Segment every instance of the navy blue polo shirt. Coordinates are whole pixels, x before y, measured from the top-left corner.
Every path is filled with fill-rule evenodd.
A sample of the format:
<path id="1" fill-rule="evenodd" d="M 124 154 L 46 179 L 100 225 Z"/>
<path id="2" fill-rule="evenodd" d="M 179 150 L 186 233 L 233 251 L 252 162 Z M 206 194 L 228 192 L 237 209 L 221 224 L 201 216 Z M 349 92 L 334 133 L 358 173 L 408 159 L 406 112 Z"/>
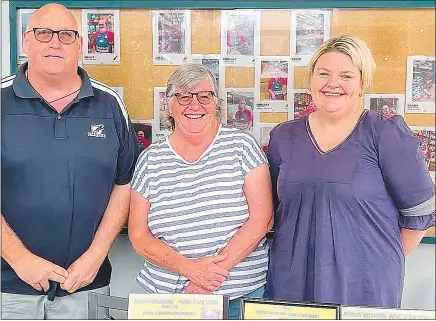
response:
<path id="1" fill-rule="evenodd" d="M 12 229 L 31 252 L 66 269 L 89 248 L 107 206 L 114 184 L 122 185 L 130 183 L 138 151 L 137 139 L 122 100 L 112 89 L 90 78 L 82 68 L 77 69 L 82 81 L 82 86 L 77 97 L 60 114 L 45 101 L 32 87 L 25 76 L 26 62 L 15 75 L 2 80 L 1 99 L 1 212 Z M 1 259 L 1 291 L 8 293 L 31 294 L 42 294 L 20 279 L 6 261 Z M 102 287 L 110 283 L 111 269 L 110 261 L 106 258 L 93 283 L 79 290 L 81 291 Z M 69 294 L 58 287 L 55 295 L 60 296 Z"/>

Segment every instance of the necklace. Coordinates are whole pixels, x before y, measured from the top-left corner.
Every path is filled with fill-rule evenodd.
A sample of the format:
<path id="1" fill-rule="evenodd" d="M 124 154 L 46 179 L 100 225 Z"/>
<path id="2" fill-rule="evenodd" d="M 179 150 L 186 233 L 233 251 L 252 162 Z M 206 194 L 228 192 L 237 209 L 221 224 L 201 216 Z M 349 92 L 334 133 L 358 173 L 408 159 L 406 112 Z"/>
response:
<path id="1" fill-rule="evenodd" d="M 65 98 L 74 94 L 80 91 L 81 88 L 78 89 L 68 94 L 56 99 L 51 101 L 48 101 L 46 102 L 50 104 Z M 28 72 L 27 70 L 25 74 L 27 79 L 28 79 Z"/>
<path id="2" fill-rule="evenodd" d="M 80 91 L 80 88 L 76 90 L 75 91 L 68 94 L 57 99 L 50 101 L 46 101 L 50 104 L 54 102 L 58 101 L 62 99 L 72 95 Z"/>

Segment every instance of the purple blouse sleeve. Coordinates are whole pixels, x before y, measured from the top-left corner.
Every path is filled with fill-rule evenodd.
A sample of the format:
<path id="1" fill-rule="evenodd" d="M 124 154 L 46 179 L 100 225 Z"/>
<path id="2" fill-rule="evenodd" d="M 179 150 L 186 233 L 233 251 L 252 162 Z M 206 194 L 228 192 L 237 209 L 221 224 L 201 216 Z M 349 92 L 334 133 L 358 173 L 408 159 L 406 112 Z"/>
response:
<path id="1" fill-rule="evenodd" d="M 268 161 L 270 165 L 270 173 L 272 185 L 272 190 L 274 209 L 275 214 L 278 207 L 279 202 L 277 192 L 277 181 L 280 169 L 280 165 L 281 161 L 278 147 L 279 143 L 279 136 L 276 137 L 278 127 L 275 127 L 270 133 L 270 137 L 267 154 Z"/>
<path id="2" fill-rule="evenodd" d="M 420 149 L 419 140 L 405 123 L 401 116 L 396 116 L 386 120 L 380 135 L 378 150 L 379 164 L 383 177 L 385 183 L 390 194 L 398 208 L 400 213 L 399 222 L 400 227 L 415 230 L 424 230 L 431 226 L 435 226 L 435 186 L 432 181 L 425 162 L 424 156 Z"/>

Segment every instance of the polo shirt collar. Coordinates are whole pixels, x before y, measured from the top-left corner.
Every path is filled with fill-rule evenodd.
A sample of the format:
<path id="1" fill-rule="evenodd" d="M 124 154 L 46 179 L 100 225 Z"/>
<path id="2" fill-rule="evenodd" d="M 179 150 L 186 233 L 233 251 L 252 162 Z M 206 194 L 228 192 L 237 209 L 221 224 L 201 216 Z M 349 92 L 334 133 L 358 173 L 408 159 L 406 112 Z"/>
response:
<path id="1" fill-rule="evenodd" d="M 17 70 L 16 76 L 13 82 L 13 89 L 15 93 L 18 97 L 26 99 L 33 98 L 40 98 L 40 96 L 31 85 L 27 78 L 25 73 L 28 67 L 28 62 L 26 62 Z M 88 75 L 86 71 L 79 66 L 77 72 L 82 80 L 82 86 L 77 97 L 79 100 L 83 98 L 90 97 L 94 96 L 94 92 Z"/>
<path id="2" fill-rule="evenodd" d="M 92 86 L 89 77 L 87 73 L 83 68 L 79 67 L 78 68 L 78 73 L 79 75 L 82 79 L 82 86 L 80 91 L 78 95 L 78 98 L 79 100 L 83 98 L 89 97 L 93 97 L 94 95 L 93 87 Z"/>

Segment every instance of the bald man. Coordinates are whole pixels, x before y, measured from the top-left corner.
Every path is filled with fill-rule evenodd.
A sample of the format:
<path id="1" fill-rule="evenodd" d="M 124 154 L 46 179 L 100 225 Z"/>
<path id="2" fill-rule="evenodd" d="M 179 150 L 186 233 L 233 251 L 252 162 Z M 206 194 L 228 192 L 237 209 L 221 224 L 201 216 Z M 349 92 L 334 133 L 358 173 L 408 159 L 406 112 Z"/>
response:
<path id="1" fill-rule="evenodd" d="M 111 88 L 90 78 L 78 64 L 82 49 L 82 39 L 79 35 L 77 22 L 69 10 L 59 4 L 48 4 L 36 11 L 30 20 L 24 37 L 23 50 L 28 54 L 28 63 L 23 64 L 15 75 L 2 79 L 1 98 L 2 131 L 1 140 L 2 233 L 1 264 L 2 319 L 87 319 L 88 291 L 109 294 L 111 267 L 107 255 L 127 216 L 130 199 L 130 181 L 139 149 L 136 136 L 123 103 Z"/>

